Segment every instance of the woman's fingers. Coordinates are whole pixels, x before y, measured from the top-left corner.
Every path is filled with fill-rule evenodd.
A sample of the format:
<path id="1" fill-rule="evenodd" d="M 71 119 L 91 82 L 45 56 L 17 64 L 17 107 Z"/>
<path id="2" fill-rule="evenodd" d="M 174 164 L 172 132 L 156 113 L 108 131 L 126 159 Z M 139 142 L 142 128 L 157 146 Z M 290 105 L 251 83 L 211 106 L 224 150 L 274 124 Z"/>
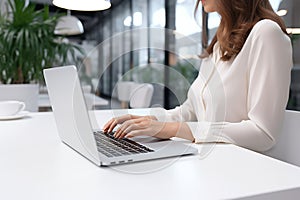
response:
<path id="1" fill-rule="evenodd" d="M 111 133 L 116 126 L 120 123 L 119 120 L 120 119 L 115 118 L 110 125 L 108 131 L 106 132 Z"/>
<path id="2" fill-rule="evenodd" d="M 136 129 L 137 128 L 136 123 L 140 122 L 139 121 L 139 119 L 131 119 L 133 120 L 129 120 L 123 123 L 114 134 L 114 137 L 119 138 L 125 137 L 124 136 L 124 135 L 132 130 Z"/>
<path id="3" fill-rule="evenodd" d="M 127 120 L 131 119 L 133 116 L 129 114 L 125 115 L 118 117 L 113 118 L 106 123 L 103 128 L 103 131 L 106 132 L 112 132 L 115 127 L 119 124 L 121 124 Z"/>
<path id="4" fill-rule="evenodd" d="M 105 125 L 103 129 L 105 133 L 106 132 L 110 132 L 115 128 L 118 123 L 118 119 L 114 118 L 112 119 Z"/>
<path id="5" fill-rule="evenodd" d="M 157 119 L 152 116 L 140 116 L 128 115 L 124 115 L 122 116 L 113 118 L 105 124 L 103 128 L 104 132 L 112 132 L 115 127 L 119 124 L 121 124 L 121 125 L 116 131 L 114 134 L 114 137 L 119 138 L 130 137 L 134 137 L 134 136 L 146 134 L 151 135 L 156 135 L 152 133 L 158 128 L 153 124 L 157 124 Z"/>
<path id="6" fill-rule="evenodd" d="M 114 136 L 118 138 L 122 138 L 124 137 L 129 133 L 136 130 L 136 131 L 140 131 L 144 129 L 145 128 L 142 124 L 142 122 L 146 119 L 144 118 L 139 118 L 135 119 L 129 120 L 122 124 L 119 128 L 114 135 Z"/>
<path id="7" fill-rule="evenodd" d="M 104 125 L 103 130 L 106 132 L 108 130 L 115 119 L 113 118 L 111 119 Z"/>
<path id="8" fill-rule="evenodd" d="M 109 127 L 112 120 L 111 118 L 103 127 L 103 130 L 105 130 Z"/>

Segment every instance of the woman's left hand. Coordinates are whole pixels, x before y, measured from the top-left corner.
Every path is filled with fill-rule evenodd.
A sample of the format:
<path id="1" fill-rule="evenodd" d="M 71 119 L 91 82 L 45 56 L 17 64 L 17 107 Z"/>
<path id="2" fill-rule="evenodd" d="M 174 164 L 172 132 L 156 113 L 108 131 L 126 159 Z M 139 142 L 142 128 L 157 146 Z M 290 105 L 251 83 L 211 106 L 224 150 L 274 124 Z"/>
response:
<path id="1" fill-rule="evenodd" d="M 148 116 L 144 116 L 146 117 L 142 117 L 135 119 L 130 119 L 121 124 L 120 126 L 114 134 L 114 137 L 119 138 L 129 138 L 143 135 L 152 136 L 165 139 L 171 137 L 169 136 L 168 136 L 164 130 L 165 126 L 166 126 L 166 122 L 160 122 Z"/>

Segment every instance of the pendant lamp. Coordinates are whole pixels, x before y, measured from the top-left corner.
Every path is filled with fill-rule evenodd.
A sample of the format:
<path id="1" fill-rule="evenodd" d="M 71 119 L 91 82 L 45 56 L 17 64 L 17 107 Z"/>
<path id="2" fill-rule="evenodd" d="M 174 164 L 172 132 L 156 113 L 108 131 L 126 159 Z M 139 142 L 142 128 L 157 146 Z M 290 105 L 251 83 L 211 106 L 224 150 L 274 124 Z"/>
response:
<path id="1" fill-rule="evenodd" d="M 111 6 L 110 0 L 53 0 L 53 4 L 58 7 L 70 10 L 85 11 L 97 11 L 109 9 Z"/>
<path id="2" fill-rule="evenodd" d="M 60 17 L 54 31 L 54 34 L 59 35 L 76 35 L 81 34 L 85 31 L 84 30 L 83 26 L 80 20 L 76 17 L 71 15 L 70 9 L 69 11 L 68 9 L 67 14 L 68 15 Z"/>

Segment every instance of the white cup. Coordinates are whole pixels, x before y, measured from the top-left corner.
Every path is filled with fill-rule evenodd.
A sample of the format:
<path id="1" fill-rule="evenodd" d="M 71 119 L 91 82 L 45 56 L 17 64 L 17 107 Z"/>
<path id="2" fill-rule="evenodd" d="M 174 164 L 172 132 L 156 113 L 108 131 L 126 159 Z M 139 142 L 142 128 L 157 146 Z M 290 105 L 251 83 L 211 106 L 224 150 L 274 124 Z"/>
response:
<path id="1" fill-rule="evenodd" d="M 12 116 L 17 114 L 25 109 L 25 104 L 24 102 L 16 101 L 0 101 L 0 116 Z"/>

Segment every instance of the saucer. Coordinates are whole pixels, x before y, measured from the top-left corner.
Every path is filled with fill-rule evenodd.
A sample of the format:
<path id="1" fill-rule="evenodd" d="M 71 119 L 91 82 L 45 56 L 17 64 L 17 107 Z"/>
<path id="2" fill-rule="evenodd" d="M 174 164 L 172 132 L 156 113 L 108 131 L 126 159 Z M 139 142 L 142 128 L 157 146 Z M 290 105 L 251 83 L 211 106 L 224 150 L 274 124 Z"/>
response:
<path id="1" fill-rule="evenodd" d="M 15 115 L 5 116 L 0 116 L 0 120 L 8 120 L 19 119 L 24 117 L 28 115 L 30 113 L 27 111 L 23 111 L 19 112 L 19 113 Z"/>

